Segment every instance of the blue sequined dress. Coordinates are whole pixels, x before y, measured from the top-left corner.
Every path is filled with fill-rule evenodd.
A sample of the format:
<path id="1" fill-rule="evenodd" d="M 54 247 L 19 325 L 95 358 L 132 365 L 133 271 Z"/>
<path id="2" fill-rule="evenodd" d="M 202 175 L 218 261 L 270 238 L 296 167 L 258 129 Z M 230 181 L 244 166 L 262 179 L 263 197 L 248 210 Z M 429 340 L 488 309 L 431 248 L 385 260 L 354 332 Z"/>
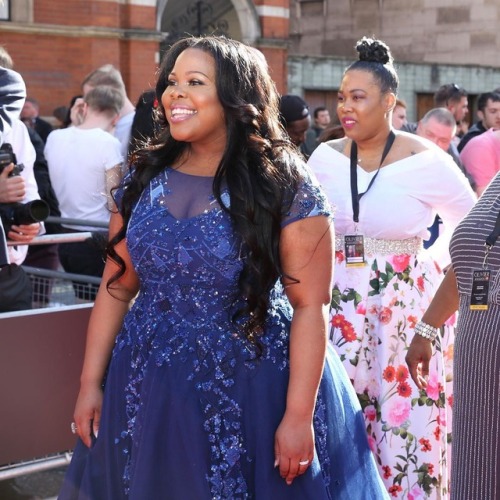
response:
<path id="1" fill-rule="evenodd" d="M 212 194 L 212 178 L 194 176 L 168 169 L 151 181 L 134 209 L 127 231 L 128 248 L 141 283 L 140 293 L 125 319 L 114 348 L 105 385 L 103 412 L 98 437 L 90 450 L 78 441 L 59 499 L 122 500 L 285 499 L 289 500 L 374 499 L 386 498 L 368 445 L 360 407 L 342 366 L 334 352 L 329 352 L 319 392 L 314 419 L 315 435 L 315 459 L 307 472 L 288 486 L 274 467 L 274 435 L 284 413 L 289 370 L 288 347 L 291 308 L 278 286 L 273 290 L 270 313 L 263 341 L 265 353 L 257 360 L 254 351 L 235 331 L 228 313 L 228 306 L 236 293 L 243 252 L 228 215 L 220 207 Z M 330 215 L 328 204 L 316 183 L 306 177 L 284 221 L 285 225 L 305 217 Z M 225 204 L 231 202 L 226 191 L 221 198 Z"/>

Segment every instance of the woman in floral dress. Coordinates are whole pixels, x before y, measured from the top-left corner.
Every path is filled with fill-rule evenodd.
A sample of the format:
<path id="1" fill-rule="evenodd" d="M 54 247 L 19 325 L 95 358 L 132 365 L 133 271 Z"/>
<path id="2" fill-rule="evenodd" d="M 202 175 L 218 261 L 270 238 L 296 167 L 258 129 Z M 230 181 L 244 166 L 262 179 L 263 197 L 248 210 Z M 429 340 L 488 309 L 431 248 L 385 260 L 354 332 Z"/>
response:
<path id="1" fill-rule="evenodd" d="M 442 278 L 441 268 L 449 263 L 447 248 L 450 232 L 475 203 L 475 197 L 466 179 L 447 154 L 415 135 L 392 130 L 391 115 L 395 104 L 398 82 L 389 49 L 383 42 L 364 38 L 356 45 L 360 58 L 345 71 L 338 96 L 338 112 L 346 137 L 320 145 L 308 161 L 336 210 L 336 245 L 330 340 L 340 356 L 361 402 L 369 441 L 388 492 L 392 498 L 446 498 L 448 493 L 448 445 L 450 430 L 449 410 L 452 402 L 451 377 L 452 329 L 446 329 L 446 335 L 437 340 L 427 390 L 419 390 L 410 378 L 404 357 L 414 333 L 415 324 L 425 310 Z M 424 251 L 421 244 L 437 212 L 443 218 L 445 231 L 429 251 Z"/>

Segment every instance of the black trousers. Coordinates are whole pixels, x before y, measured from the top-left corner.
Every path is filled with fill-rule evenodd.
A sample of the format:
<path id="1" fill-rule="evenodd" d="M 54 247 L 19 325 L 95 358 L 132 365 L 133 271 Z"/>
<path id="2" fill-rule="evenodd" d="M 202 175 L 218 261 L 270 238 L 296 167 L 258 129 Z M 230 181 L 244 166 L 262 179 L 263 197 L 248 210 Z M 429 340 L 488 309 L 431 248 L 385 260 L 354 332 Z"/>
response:
<path id="1" fill-rule="evenodd" d="M 59 243 L 59 259 L 63 268 L 66 272 L 91 276 L 102 277 L 105 263 L 105 251 L 108 233 L 106 232 L 94 232 L 91 237 L 82 242 L 64 243 Z M 75 295 L 80 299 L 94 301 L 98 289 L 98 285 L 74 281 L 73 284 Z M 80 231 L 66 230 L 69 232 L 78 232 Z"/>

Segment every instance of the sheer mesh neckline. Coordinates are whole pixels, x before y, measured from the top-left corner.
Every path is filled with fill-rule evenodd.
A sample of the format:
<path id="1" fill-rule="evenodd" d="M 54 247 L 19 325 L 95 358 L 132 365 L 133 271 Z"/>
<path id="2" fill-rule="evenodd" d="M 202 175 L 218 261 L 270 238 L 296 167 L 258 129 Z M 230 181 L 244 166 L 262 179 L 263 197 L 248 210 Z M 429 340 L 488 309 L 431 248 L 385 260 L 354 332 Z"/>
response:
<path id="1" fill-rule="evenodd" d="M 152 202 L 157 201 L 171 216 L 180 221 L 194 219 L 213 210 L 217 210 L 220 208 L 213 194 L 213 176 L 202 176 L 190 174 L 169 168 L 158 179 L 150 188 L 150 194 Z"/>
<path id="2" fill-rule="evenodd" d="M 175 173 L 192 177 L 194 177 L 206 179 L 211 179 L 213 180 L 215 176 L 213 175 L 210 176 L 206 175 L 200 175 L 188 173 L 171 167 L 168 170 L 169 173 L 175 172 Z"/>

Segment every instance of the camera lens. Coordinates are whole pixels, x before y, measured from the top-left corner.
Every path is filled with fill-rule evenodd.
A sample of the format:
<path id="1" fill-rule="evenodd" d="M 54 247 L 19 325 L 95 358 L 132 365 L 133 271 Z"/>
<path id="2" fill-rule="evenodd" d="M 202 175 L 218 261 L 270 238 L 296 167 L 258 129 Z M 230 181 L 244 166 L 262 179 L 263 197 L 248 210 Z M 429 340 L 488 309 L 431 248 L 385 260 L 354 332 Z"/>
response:
<path id="1" fill-rule="evenodd" d="M 48 204 L 42 200 L 35 200 L 25 204 L 25 211 L 24 215 L 26 216 L 25 220 L 29 219 L 33 222 L 42 222 L 48 217 L 50 212 Z"/>

